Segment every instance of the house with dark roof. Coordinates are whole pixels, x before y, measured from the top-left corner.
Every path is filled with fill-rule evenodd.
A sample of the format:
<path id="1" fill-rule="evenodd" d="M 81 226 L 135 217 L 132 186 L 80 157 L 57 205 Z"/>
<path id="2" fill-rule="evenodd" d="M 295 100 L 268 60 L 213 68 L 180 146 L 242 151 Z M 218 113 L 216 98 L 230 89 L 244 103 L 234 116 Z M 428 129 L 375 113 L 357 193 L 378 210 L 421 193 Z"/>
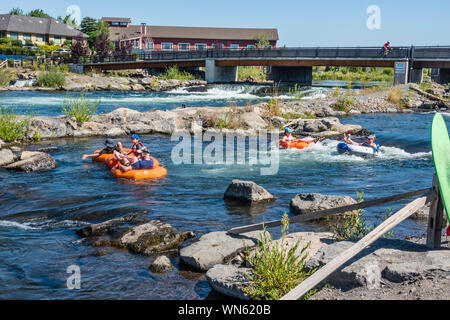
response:
<path id="1" fill-rule="evenodd" d="M 279 38 L 277 29 L 263 28 L 232 28 L 200 27 L 155 26 L 143 24 L 139 25 L 132 25 L 130 18 L 103 18 L 101 19 L 109 24 L 110 36 L 110 40 L 120 44 L 125 41 L 133 43 L 133 49 L 142 50 L 169 51 L 184 51 L 214 49 L 223 49 L 238 50 L 255 48 L 256 44 L 255 38 L 262 35 L 266 35 L 269 42 L 268 47 L 275 48 Z"/>
<path id="2" fill-rule="evenodd" d="M 21 40 L 24 42 L 28 40 L 36 44 L 43 44 L 53 42 L 57 45 L 61 45 L 78 37 L 87 38 L 88 36 L 70 26 L 50 17 L 46 18 L 34 17 L 15 15 L 2 14 L 0 17 L 0 37 L 6 37 L 15 40 Z"/>

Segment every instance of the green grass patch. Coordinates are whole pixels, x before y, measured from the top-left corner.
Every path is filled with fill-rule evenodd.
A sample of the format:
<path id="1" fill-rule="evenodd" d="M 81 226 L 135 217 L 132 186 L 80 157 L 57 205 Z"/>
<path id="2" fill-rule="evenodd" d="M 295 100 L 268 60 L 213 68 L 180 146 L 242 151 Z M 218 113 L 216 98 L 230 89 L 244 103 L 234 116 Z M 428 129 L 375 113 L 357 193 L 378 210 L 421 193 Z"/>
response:
<path id="1" fill-rule="evenodd" d="M 254 79 L 259 81 L 263 81 L 267 79 L 267 75 L 264 70 L 265 69 L 260 69 L 256 67 L 248 66 L 241 66 L 239 67 L 238 68 L 238 78 L 240 81 L 244 81 L 250 78 L 250 77 Z"/>
<path id="2" fill-rule="evenodd" d="M 0 139 L 9 142 L 23 139 L 27 135 L 28 129 L 28 125 L 32 117 L 28 115 L 20 116 L 16 114 L 13 108 L 5 107 L 0 106 Z"/>
<path id="3" fill-rule="evenodd" d="M 81 94 L 79 98 L 71 98 L 67 97 L 63 102 L 62 109 L 65 115 L 69 117 L 74 117 L 78 123 L 82 123 L 90 120 L 94 114 L 95 114 L 100 103 L 100 100 L 91 101 L 87 99 L 85 94 Z"/>
<path id="4" fill-rule="evenodd" d="M 401 89 L 397 87 L 393 87 L 387 94 L 387 97 L 390 102 L 392 103 L 400 106 L 402 103 L 402 97 L 403 95 Z"/>
<path id="5" fill-rule="evenodd" d="M 64 85 L 65 83 L 65 79 L 66 75 L 63 71 L 62 73 L 59 68 L 54 67 L 49 70 L 50 71 L 42 72 L 40 73 L 37 78 L 37 82 L 38 86 L 42 87 L 51 88 L 58 88 Z"/>
<path id="6" fill-rule="evenodd" d="M 196 78 L 195 76 L 186 71 L 180 71 L 177 66 L 172 66 L 174 67 L 170 67 L 166 68 L 165 72 L 159 75 L 158 78 L 161 80 L 179 80 L 184 81 L 195 80 Z"/>
<path id="7" fill-rule="evenodd" d="M 0 69 L 0 87 L 5 87 L 9 86 L 11 81 L 12 81 L 13 77 L 13 73 L 6 69 L 2 69 L 1 71 Z"/>
<path id="8" fill-rule="evenodd" d="M 245 292 L 251 299 L 262 300 L 278 300 L 298 285 L 316 271 L 306 268 L 306 262 L 307 254 L 305 251 L 309 248 L 310 243 L 299 249 L 300 243 L 300 239 L 292 248 L 287 249 L 285 245 L 285 239 L 288 232 L 289 224 L 289 218 L 285 213 L 282 220 L 283 225 L 282 230 L 282 236 L 279 243 L 275 243 L 271 235 L 265 228 L 255 249 L 246 248 L 245 254 L 247 260 L 252 267 L 252 274 L 246 275 L 250 282 L 249 286 L 245 288 Z M 303 298 L 307 298 L 316 291 L 311 291 Z"/>
<path id="9" fill-rule="evenodd" d="M 324 71 L 319 68 L 314 69 L 313 76 L 313 81 L 330 80 L 357 81 L 361 81 L 365 82 L 372 81 L 393 82 L 393 68 L 386 68 L 382 69 L 373 68 L 351 67 L 330 67 L 331 70 L 327 71 Z"/>

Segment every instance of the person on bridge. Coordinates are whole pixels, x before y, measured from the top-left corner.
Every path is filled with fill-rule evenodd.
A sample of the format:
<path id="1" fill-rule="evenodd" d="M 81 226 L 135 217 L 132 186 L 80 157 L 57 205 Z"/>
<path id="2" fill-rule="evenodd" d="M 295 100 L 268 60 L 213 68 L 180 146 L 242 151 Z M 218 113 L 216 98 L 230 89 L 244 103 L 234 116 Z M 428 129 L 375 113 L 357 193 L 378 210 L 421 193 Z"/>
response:
<path id="1" fill-rule="evenodd" d="M 392 49 L 390 45 L 390 42 L 388 41 L 389 42 L 385 43 L 383 47 L 384 47 L 384 52 L 385 56 L 387 56 L 390 50 L 391 51 Z"/>

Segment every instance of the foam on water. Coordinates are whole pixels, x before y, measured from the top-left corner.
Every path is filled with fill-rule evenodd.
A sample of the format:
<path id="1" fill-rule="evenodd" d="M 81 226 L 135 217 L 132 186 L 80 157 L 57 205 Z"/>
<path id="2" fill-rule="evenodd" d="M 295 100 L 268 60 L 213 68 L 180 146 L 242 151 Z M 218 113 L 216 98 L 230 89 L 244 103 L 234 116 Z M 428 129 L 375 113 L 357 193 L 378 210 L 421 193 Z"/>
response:
<path id="1" fill-rule="evenodd" d="M 80 221 L 66 220 L 61 221 L 47 220 L 42 221 L 38 222 L 25 222 L 21 223 L 13 221 L 0 220 L 0 228 L 4 227 L 5 228 L 16 228 L 24 230 L 39 230 L 56 228 L 79 227 L 89 225 L 89 223 Z"/>

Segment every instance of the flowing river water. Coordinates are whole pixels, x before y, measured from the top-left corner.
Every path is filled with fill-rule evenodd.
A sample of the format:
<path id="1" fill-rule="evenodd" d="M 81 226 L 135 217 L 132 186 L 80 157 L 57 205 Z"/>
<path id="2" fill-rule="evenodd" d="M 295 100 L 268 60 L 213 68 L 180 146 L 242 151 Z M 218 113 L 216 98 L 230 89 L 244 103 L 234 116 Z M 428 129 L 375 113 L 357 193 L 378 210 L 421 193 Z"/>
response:
<path id="1" fill-rule="evenodd" d="M 58 168 L 52 171 L 23 174 L 0 170 L 0 200 L 2 204 L 0 214 L 0 299 L 206 299 L 212 292 L 203 274 L 191 271 L 182 264 L 176 254 L 168 255 L 176 269 L 167 275 L 156 275 L 148 269 L 155 258 L 135 255 L 123 250 L 109 248 L 103 249 L 89 247 L 75 234 L 75 230 L 85 225 L 119 217 L 131 212 L 144 211 L 147 217 L 168 223 L 178 230 L 193 230 L 198 236 L 213 231 L 223 231 L 234 227 L 278 219 L 289 210 L 289 202 L 296 194 L 306 192 L 356 196 L 356 190 L 364 190 L 365 200 L 428 187 L 432 182 L 433 168 L 430 147 L 430 128 L 433 114 L 425 114 L 370 114 L 340 118 L 341 122 L 358 124 L 377 134 L 377 140 L 382 146 L 382 155 L 374 160 L 338 154 L 336 150 L 337 141 L 327 140 L 307 150 L 281 150 L 278 174 L 270 176 L 260 176 L 261 165 L 243 164 L 237 165 L 175 164 L 171 158 L 172 149 L 179 143 L 163 135 L 145 135 L 141 138 L 168 171 L 167 177 L 152 181 L 134 182 L 113 178 L 103 164 L 81 161 L 81 155 L 102 147 L 104 138 L 60 139 L 31 146 L 35 148 L 50 145 L 59 148 L 52 155 L 58 162 Z M 168 93 L 90 93 L 87 97 L 102 100 L 100 112 L 106 112 L 120 106 L 141 110 L 177 107 L 181 104 L 194 105 L 227 105 L 232 98 L 240 105 L 268 99 L 252 93 L 253 87 L 237 86 L 215 86 L 203 92 L 191 92 L 187 89 L 178 89 Z M 233 178 L 255 181 L 280 199 L 264 206 L 251 207 L 223 201 L 223 194 Z M 43 115 L 60 115 L 60 105 L 66 95 L 53 93 L 25 92 L 0 93 L 2 105 L 12 105 L 21 110 L 31 107 Z M 395 228 L 394 237 L 421 236 L 426 231 L 424 222 L 408 219 Z M 366 208 L 364 215 L 371 224 L 379 223 L 389 207 L 395 211 L 409 200 L 404 200 L 385 207 Z M 69 290 L 66 285 L 67 267 L 77 265 L 81 270 L 81 290 Z M 311 222 L 291 226 L 290 231 L 323 230 L 323 225 Z M 307 99 L 313 99 L 330 89 L 321 86 L 310 89 Z M 450 125 L 450 117 L 445 115 L 446 123 Z M 247 152 L 240 149 L 237 153 Z"/>

